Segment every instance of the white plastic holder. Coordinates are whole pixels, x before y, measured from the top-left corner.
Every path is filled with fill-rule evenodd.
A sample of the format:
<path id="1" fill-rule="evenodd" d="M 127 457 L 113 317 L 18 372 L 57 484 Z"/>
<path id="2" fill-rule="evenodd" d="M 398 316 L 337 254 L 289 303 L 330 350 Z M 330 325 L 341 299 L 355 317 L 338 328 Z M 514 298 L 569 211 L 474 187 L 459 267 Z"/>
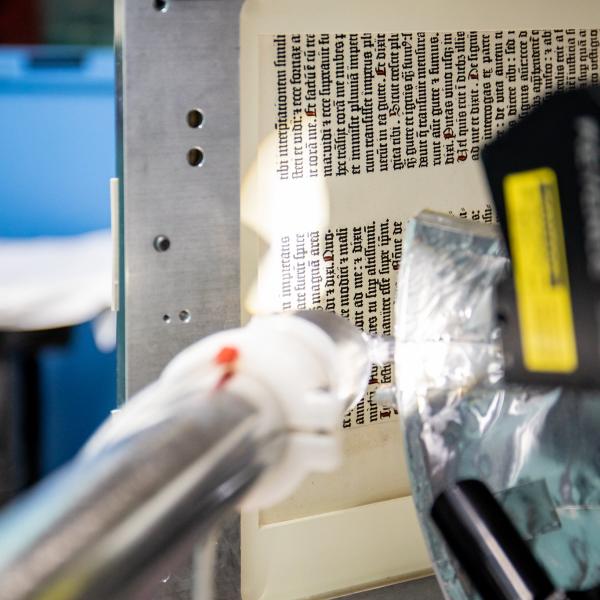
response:
<path id="1" fill-rule="evenodd" d="M 127 403 L 125 410 L 107 423 L 86 446 L 84 452 L 95 452 L 125 436 L 144 429 L 173 410 L 177 410 L 176 401 L 183 393 L 225 390 L 255 405 L 261 413 L 260 426 L 269 431 L 285 431 L 288 436 L 287 450 L 282 460 L 263 475 L 242 501 L 240 509 L 252 511 L 269 507 L 290 495 L 309 473 L 334 471 L 341 463 L 341 424 L 343 415 L 348 409 L 348 382 L 342 371 L 347 365 L 343 350 L 321 327 L 302 317 L 287 314 L 255 317 L 247 326 L 218 333 L 203 339 L 178 354 L 166 367 L 158 380 L 143 390 Z M 228 395 L 214 395 L 219 402 Z M 364 390 L 356 390 L 358 396 Z"/>
<path id="2" fill-rule="evenodd" d="M 304 319 L 289 315 L 254 317 L 246 327 L 225 331 L 206 338 L 184 350 L 168 364 L 159 380 L 159 385 L 169 386 L 190 377 L 195 378 L 206 389 L 224 388 L 256 405 L 264 416 L 264 426 L 273 428 L 278 422 L 287 431 L 289 438 L 288 448 L 282 461 L 263 476 L 242 502 L 243 510 L 256 510 L 270 506 L 289 496 L 309 473 L 332 471 L 341 463 L 341 420 L 346 408 L 346 399 L 341 397 L 339 363 L 336 359 L 337 346 L 321 328 Z"/>

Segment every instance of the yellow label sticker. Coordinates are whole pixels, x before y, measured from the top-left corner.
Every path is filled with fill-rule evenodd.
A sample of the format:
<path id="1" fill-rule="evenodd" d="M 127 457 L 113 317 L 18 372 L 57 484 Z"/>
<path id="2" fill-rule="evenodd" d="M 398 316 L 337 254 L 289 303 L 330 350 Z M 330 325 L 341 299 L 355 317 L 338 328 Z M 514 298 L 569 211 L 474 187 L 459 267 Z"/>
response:
<path id="1" fill-rule="evenodd" d="M 503 179 L 509 238 L 511 250 L 524 365 L 529 371 L 540 372 L 570 373 L 576 370 L 578 361 L 562 219 L 556 173 L 551 168 L 541 168 L 533 170 L 511 174 Z"/>

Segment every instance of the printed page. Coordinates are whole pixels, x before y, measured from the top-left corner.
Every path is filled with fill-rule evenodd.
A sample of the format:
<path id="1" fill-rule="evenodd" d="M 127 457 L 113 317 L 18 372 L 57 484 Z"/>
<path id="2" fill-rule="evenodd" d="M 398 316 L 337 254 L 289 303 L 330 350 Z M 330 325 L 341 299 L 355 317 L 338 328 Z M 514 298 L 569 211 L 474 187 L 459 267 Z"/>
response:
<path id="1" fill-rule="evenodd" d="M 262 35 L 259 42 L 259 109 L 256 118 L 261 142 L 256 162 L 258 189 L 252 203 L 244 206 L 244 219 L 258 233 L 253 251 L 244 254 L 244 267 L 255 274 L 247 305 L 251 313 L 311 308 L 335 311 L 368 332 L 391 335 L 397 272 L 402 258 L 402 237 L 408 220 L 423 208 L 445 211 L 471 219 L 491 222 L 494 218 L 479 159 L 481 146 L 536 106 L 550 93 L 599 81 L 598 29 L 541 30 L 365 33 L 334 32 Z M 378 385 L 393 383 L 393 369 L 390 365 L 372 370 L 369 390 L 363 401 L 344 418 L 346 461 L 340 473 L 314 477 L 289 501 L 262 514 L 261 522 L 270 523 L 410 494 L 402 458 L 400 432 L 395 411 L 378 406 L 372 397 Z M 374 472 L 379 481 L 369 481 Z"/>

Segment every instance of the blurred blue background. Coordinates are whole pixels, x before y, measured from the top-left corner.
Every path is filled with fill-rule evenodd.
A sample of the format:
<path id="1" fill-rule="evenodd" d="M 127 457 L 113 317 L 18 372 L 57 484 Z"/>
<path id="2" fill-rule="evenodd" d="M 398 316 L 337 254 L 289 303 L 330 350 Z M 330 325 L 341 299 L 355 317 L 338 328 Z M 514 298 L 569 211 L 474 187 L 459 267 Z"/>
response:
<path id="1" fill-rule="evenodd" d="M 0 237 L 65 236 L 110 227 L 109 178 L 115 175 L 115 130 L 114 63 L 112 47 L 97 44 L 110 44 L 112 39 L 112 2 L 85 0 L 24 0 L 0 4 L 0 184 L 2 211 L 0 221 Z M 93 339 L 91 323 L 73 327 L 69 345 L 42 350 L 40 354 L 41 398 L 41 467 L 44 474 L 69 459 L 116 404 L 116 352 L 104 353 L 97 349 Z"/>
<path id="2" fill-rule="evenodd" d="M 8 200 L 0 224 L 0 236 L 70 235 L 110 226 L 108 183 L 115 170 L 114 64 L 112 50 L 59 47 L 13 48 L 0 48 L 0 125 L 2 133 L 2 144 L 0 148 L 0 173 L 4 197 Z"/>

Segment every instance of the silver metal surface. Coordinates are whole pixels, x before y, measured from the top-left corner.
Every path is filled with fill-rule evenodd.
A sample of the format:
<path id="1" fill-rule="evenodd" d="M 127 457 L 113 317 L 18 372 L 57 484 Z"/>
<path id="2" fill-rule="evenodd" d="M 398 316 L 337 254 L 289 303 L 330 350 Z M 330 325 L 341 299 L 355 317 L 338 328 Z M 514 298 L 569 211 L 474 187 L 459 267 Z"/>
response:
<path id="1" fill-rule="evenodd" d="M 146 598 L 164 573 L 178 562 L 177 557 L 187 558 L 197 540 L 207 534 L 267 468 L 279 460 L 285 451 L 286 440 L 283 434 L 265 430 L 262 414 L 238 397 L 221 392 L 200 395 L 197 391 L 183 397 L 176 411 L 140 432 L 135 432 L 100 447 L 87 448 L 67 466 L 10 506 L 0 518 L 0 538 L 3 544 L 0 559 L 0 600 L 15 600 L 57 598 L 64 600 L 104 600 L 108 598 Z"/>
<path id="2" fill-rule="evenodd" d="M 120 210 L 123 235 L 121 249 L 121 307 L 125 312 L 120 315 L 121 397 L 125 399 L 156 378 L 169 359 L 185 347 L 207 334 L 239 324 L 239 105 L 238 78 L 240 0 L 173 0 L 158 4 L 153 0 L 117 0 L 115 14 L 120 104 Z M 201 147 L 204 156 L 202 166 L 189 166 L 188 152 Z M 199 109 L 203 117 L 201 128 L 189 126 L 188 112 Z M 169 237 L 169 249 L 157 252 L 154 243 L 157 236 Z M 196 113 L 189 121 L 197 125 Z"/>

